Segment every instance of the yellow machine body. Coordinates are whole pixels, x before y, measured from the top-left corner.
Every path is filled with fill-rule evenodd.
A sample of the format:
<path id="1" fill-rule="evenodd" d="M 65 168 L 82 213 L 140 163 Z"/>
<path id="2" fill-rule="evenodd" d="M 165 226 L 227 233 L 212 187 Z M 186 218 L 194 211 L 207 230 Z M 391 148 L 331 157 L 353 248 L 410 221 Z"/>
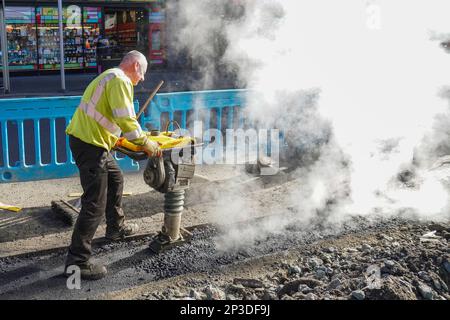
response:
<path id="1" fill-rule="evenodd" d="M 161 150 L 164 150 L 176 148 L 181 148 L 190 145 L 196 141 L 190 137 L 178 136 L 174 136 L 174 133 L 171 131 L 161 132 L 161 133 L 157 135 L 153 135 L 148 132 L 148 138 L 153 141 L 157 142 L 159 145 Z M 130 142 L 122 136 L 117 142 L 116 146 L 125 148 L 131 151 L 138 152 L 143 151 L 143 148 Z"/>

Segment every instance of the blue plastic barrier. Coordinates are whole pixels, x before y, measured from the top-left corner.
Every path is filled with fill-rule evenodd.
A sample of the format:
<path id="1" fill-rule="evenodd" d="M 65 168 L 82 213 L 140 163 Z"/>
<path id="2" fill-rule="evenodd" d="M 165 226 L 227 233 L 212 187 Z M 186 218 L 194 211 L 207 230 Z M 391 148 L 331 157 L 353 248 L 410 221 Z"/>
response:
<path id="1" fill-rule="evenodd" d="M 78 174 L 68 143 L 68 137 L 65 133 L 65 129 L 80 101 L 81 96 L 71 96 L 67 97 L 32 98 L 14 99 L 0 99 L 0 182 L 12 182 L 69 177 Z M 138 163 L 128 158 L 120 158 L 116 157 L 123 171 L 139 171 Z M 138 110 L 138 104 L 136 100 L 134 109 Z"/>
<path id="2" fill-rule="evenodd" d="M 15 99 L 0 99 L 0 182 L 9 182 L 70 177 L 78 173 L 68 145 L 68 138 L 64 131 L 80 101 L 80 96 L 66 97 L 35 98 Z M 203 132 L 213 127 L 223 132 L 227 129 L 243 128 L 245 124 L 242 109 L 245 105 L 246 90 L 219 90 L 217 91 L 206 91 L 165 93 L 156 95 L 151 104 L 139 121 L 144 129 L 150 127 L 164 130 L 168 120 L 175 120 L 185 129 L 192 129 L 193 121 L 203 121 Z M 139 164 L 128 158 L 120 158 L 116 157 L 123 171 L 139 171 Z M 138 103 L 135 101 L 135 109 L 138 110 Z M 168 129 L 173 130 L 172 123 Z"/>
<path id="3" fill-rule="evenodd" d="M 183 129 L 188 129 L 193 135 L 192 124 L 196 121 L 202 121 L 202 126 L 203 142 L 206 146 L 210 141 L 207 131 L 209 129 L 216 129 L 222 132 L 223 141 L 215 141 L 218 143 L 226 144 L 226 129 L 245 129 L 253 126 L 244 115 L 244 108 L 246 104 L 247 89 L 234 89 L 232 90 L 223 90 L 169 93 L 157 94 L 144 114 L 141 119 L 141 125 L 143 128 L 165 130 L 167 121 L 174 120 L 178 122 Z M 280 148 L 285 145 L 283 133 L 280 131 Z M 271 148 L 270 143 L 267 146 L 269 153 Z M 172 122 L 169 127 L 169 130 L 173 130 Z M 220 136 L 216 136 L 215 139 L 220 139 Z"/>
<path id="4" fill-rule="evenodd" d="M 158 94 L 155 97 L 141 119 L 141 123 L 142 127 L 164 130 L 168 120 L 174 120 L 178 122 L 182 128 L 191 130 L 194 121 L 202 121 L 203 125 L 203 132 L 213 128 L 223 132 L 227 129 L 236 128 L 244 128 L 244 117 L 242 108 L 245 104 L 246 90 L 217 90 L 213 91 L 182 92 Z M 173 124 L 170 124 L 169 130 L 173 130 Z"/>

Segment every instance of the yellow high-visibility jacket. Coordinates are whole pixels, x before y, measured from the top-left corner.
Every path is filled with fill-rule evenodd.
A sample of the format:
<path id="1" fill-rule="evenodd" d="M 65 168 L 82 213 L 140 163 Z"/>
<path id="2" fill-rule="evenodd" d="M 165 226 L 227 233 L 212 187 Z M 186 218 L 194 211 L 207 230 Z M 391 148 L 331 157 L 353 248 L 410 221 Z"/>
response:
<path id="1" fill-rule="evenodd" d="M 142 130 L 136 118 L 133 102 L 133 86 L 131 81 L 120 68 L 113 68 L 105 71 L 93 80 L 87 87 L 66 131 L 67 134 L 74 136 L 85 142 L 105 149 L 110 151 L 113 147 L 123 131 L 124 138 L 137 145 L 143 145 L 146 141 L 146 135 Z"/>

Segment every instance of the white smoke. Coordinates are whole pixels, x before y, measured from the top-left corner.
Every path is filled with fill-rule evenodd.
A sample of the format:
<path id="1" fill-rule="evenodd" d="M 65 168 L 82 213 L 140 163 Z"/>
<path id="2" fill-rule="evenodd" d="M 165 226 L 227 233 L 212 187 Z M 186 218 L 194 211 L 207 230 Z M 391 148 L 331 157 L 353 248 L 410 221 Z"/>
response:
<path id="1" fill-rule="evenodd" d="M 436 150 L 450 136 L 445 131 L 450 123 L 448 103 L 439 92 L 450 83 L 450 57 L 440 46 L 440 41 L 450 40 L 450 2 L 445 0 L 421 1 L 395 0 L 374 0 L 370 1 L 350 0 L 337 1 L 329 0 L 251 0 L 243 1 L 201 0 L 184 0 L 178 8 L 178 19 L 182 22 L 175 44 L 178 48 L 187 48 L 195 59 L 202 60 L 203 85 L 208 85 L 217 74 L 218 66 L 238 71 L 238 82 L 253 90 L 248 96 L 247 116 L 267 127 L 284 125 L 283 129 L 289 133 L 302 132 L 295 138 L 299 145 L 312 141 L 331 126 L 332 135 L 329 144 L 322 147 L 319 159 L 307 168 L 298 169 L 302 185 L 292 192 L 292 201 L 296 201 L 298 212 L 311 217 L 328 206 L 331 198 L 336 204 L 329 218 L 335 222 L 350 214 L 370 214 L 375 212 L 390 215 L 408 211 L 427 219 L 448 218 L 448 193 L 437 175 L 426 170 L 437 157 Z M 413 161 L 419 161 L 421 166 L 416 172 L 420 178 L 420 186 L 405 188 L 395 179 L 401 170 L 410 166 Z M 238 193 L 227 200 L 238 208 L 239 216 L 246 215 L 245 206 L 240 206 L 243 197 Z M 223 45 L 217 57 L 218 40 Z M 311 110 L 305 113 L 304 108 L 313 105 Z M 305 103 L 309 96 L 314 101 Z"/>

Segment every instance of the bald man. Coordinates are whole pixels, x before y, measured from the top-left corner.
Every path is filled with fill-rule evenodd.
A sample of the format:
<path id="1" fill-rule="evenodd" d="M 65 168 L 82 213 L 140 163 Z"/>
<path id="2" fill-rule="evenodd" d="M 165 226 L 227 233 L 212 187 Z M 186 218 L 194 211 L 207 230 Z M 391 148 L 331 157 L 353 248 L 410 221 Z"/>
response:
<path id="1" fill-rule="evenodd" d="M 106 217 L 106 238 L 114 241 L 136 233 L 139 229 L 137 224 L 125 224 L 122 207 L 123 175 L 113 156 L 111 151 L 121 134 L 128 140 L 137 145 L 142 146 L 149 156 L 160 156 L 161 152 L 157 144 L 149 139 L 137 121 L 133 103 L 133 87 L 143 80 L 147 69 L 147 61 L 144 55 L 137 51 L 132 51 L 126 54 L 118 67 L 106 70 L 91 82 L 86 89 L 79 105 L 66 131 L 69 136 L 69 145 L 80 174 L 80 180 L 83 191 L 80 214 L 74 227 L 71 244 L 68 251 L 65 273 L 68 277 L 68 267 L 74 265 L 79 266 L 82 279 L 94 280 L 102 278 L 108 273 L 104 265 L 92 263 L 91 259 L 91 242 L 104 214 Z"/>

